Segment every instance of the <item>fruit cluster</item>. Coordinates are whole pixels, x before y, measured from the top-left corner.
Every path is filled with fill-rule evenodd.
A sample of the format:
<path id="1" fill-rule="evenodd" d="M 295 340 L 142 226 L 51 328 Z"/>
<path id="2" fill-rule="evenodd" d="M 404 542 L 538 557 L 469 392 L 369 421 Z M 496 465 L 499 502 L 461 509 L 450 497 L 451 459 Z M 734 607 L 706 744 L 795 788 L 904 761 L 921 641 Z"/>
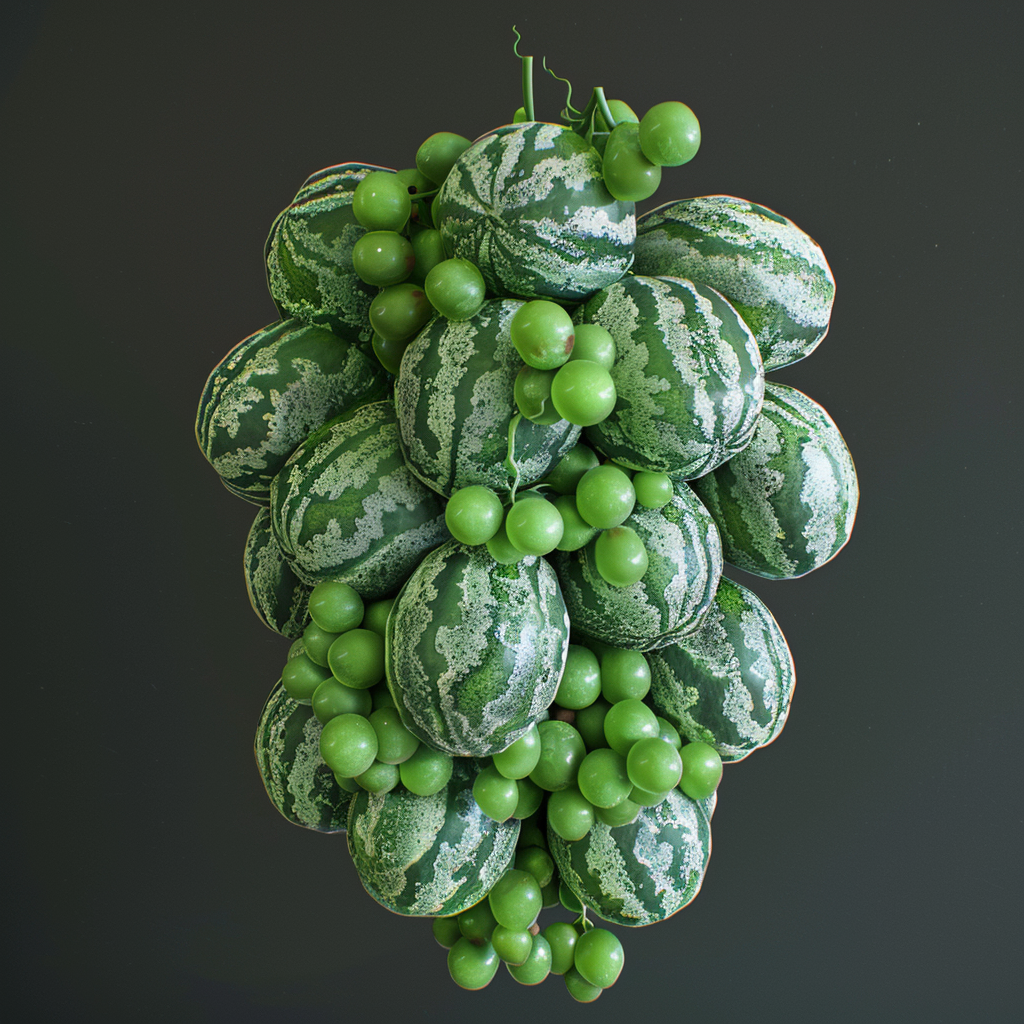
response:
<path id="1" fill-rule="evenodd" d="M 534 119 L 530 57 L 524 57 L 524 105 L 512 121 L 472 142 L 449 132 L 429 137 L 407 171 L 344 163 L 314 174 L 274 222 L 266 248 L 267 279 L 281 319 L 243 340 L 212 371 L 198 407 L 197 441 L 228 490 L 259 506 L 244 552 L 245 579 L 252 605 L 267 627 L 294 641 L 258 725 L 255 754 L 270 799 L 287 820 L 321 832 L 342 832 L 366 892 L 396 914 L 430 917 L 457 985 L 482 989 L 503 961 L 523 985 L 561 974 L 572 998 L 589 1002 L 617 980 L 625 958 L 620 940 L 587 916 L 630 928 L 663 920 L 693 900 L 705 875 L 721 768 L 774 740 L 786 722 L 794 681 L 792 658 L 776 621 L 756 595 L 721 575 L 723 560 L 768 579 L 796 578 L 828 562 L 848 540 L 857 503 L 856 472 L 838 429 L 819 404 L 764 374 L 810 355 L 827 330 L 835 284 L 819 247 L 790 221 L 761 206 L 723 195 L 672 202 L 638 218 L 633 203 L 654 193 L 662 168 L 692 159 L 701 138 L 695 116 L 683 103 L 659 103 L 641 119 L 596 88 L 582 113 L 568 99 L 559 124 Z M 538 914 L 559 904 L 577 917 L 540 926 Z"/>

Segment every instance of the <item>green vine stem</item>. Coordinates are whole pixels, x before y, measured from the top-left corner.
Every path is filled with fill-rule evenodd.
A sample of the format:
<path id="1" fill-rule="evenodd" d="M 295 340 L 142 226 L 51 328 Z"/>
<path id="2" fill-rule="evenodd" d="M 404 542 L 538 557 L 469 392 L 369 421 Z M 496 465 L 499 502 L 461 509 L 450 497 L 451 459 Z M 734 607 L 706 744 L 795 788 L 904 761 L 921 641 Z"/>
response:
<path id="1" fill-rule="evenodd" d="M 523 106 L 526 122 L 534 121 L 533 70 L 533 57 L 528 55 L 521 55 L 518 51 L 518 45 L 522 38 L 514 25 L 513 30 L 516 36 L 513 48 L 515 55 L 522 60 L 522 84 Z"/>

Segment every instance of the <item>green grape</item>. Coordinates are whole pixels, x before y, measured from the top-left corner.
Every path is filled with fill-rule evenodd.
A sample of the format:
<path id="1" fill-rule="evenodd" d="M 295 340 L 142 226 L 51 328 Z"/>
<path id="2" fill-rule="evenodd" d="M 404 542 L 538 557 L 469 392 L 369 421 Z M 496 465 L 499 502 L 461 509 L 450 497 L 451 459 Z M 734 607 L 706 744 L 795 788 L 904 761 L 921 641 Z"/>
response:
<path id="1" fill-rule="evenodd" d="M 680 735 L 673 725 L 665 719 L 657 715 L 656 717 L 659 729 L 659 736 L 662 740 L 671 744 L 677 751 L 681 749 L 682 743 Z"/>
<path id="2" fill-rule="evenodd" d="M 619 526 L 633 511 L 635 504 L 635 491 L 627 474 L 619 467 L 606 463 L 590 470 L 580 479 L 576 492 L 577 508 L 582 518 L 593 527 L 604 530 Z"/>
<path id="3" fill-rule="evenodd" d="M 322 728 L 319 743 L 321 756 L 334 773 L 347 778 L 353 778 L 365 772 L 375 760 L 377 751 L 377 738 L 372 726 L 366 718 L 355 714 L 343 714 L 329 720 Z"/>
<path id="4" fill-rule="evenodd" d="M 292 643 L 287 654 L 287 660 L 289 661 L 298 656 L 305 653 L 301 637 Z"/>
<path id="5" fill-rule="evenodd" d="M 361 623 L 361 627 L 377 633 L 383 637 L 385 635 L 387 619 L 395 600 L 394 598 L 386 598 L 371 603 L 367 606 Z"/>
<path id="6" fill-rule="evenodd" d="M 594 750 L 587 754 L 581 763 L 577 779 L 577 784 L 583 797 L 596 808 L 611 808 L 628 798 L 633 785 L 627 770 L 627 759 L 610 748 L 605 747 Z"/>
<path id="7" fill-rule="evenodd" d="M 504 750 L 493 755 L 493 764 L 496 770 L 507 779 L 523 779 L 533 771 L 537 764 L 541 751 L 541 740 L 537 725 L 533 724 L 530 729 Z"/>
<path id="8" fill-rule="evenodd" d="M 541 741 L 541 754 L 536 767 L 530 775 L 530 779 L 541 788 L 551 792 L 563 789 L 575 782 L 579 766 L 585 755 L 585 747 L 581 736 L 573 726 L 559 720 L 548 720 L 538 724 Z"/>
<path id="9" fill-rule="evenodd" d="M 328 653 L 329 668 L 337 679 L 346 685 L 361 689 L 371 687 L 384 678 L 384 639 L 378 633 L 358 627 L 343 633 L 333 642 Z"/>
<path id="10" fill-rule="evenodd" d="M 358 184 L 353 194 L 352 212 L 358 223 L 368 231 L 401 231 L 408 220 L 411 212 L 411 200 L 406 186 L 394 173 L 385 171 L 374 171 L 367 174 Z"/>
<path id="11" fill-rule="evenodd" d="M 317 584 L 311 592 L 308 605 L 310 616 L 324 631 L 338 634 L 357 627 L 364 616 L 364 603 L 358 593 L 350 586 L 344 583 L 332 581 L 326 581 Z"/>
<path id="12" fill-rule="evenodd" d="M 624 952 L 621 942 L 616 935 L 607 929 L 595 927 L 579 937 L 574 950 L 574 966 L 584 980 L 591 985 L 603 989 L 613 986 L 618 979 L 624 964 Z"/>
<path id="13" fill-rule="evenodd" d="M 453 492 L 445 508 L 445 521 L 449 531 L 456 540 L 467 545 L 479 545 L 485 543 L 495 536 L 502 523 L 504 512 L 501 501 L 495 492 L 483 485 L 471 485 L 457 489 Z"/>
<path id="14" fill-rule="evenodd" d="M 614 341 L 610 333 L 600 325 L 589 323 L 576 325 L 574 346 L 569 361 L 582 359 L 594 362 L 610 371 L 615 360 L 616 350 Z"/>
<path id="15" fill-rule="evenodd" d="M 498 923 L 511 930 L 521 930 L 528 929 L 539 913 L 542 907 L 540 887 L 533 875 L 526 871 L 510 868 L 505 871 L 492 888 L 488 897 L 490 907 Z"/>
<path id="16" fill-rule="evenodd" d="M 533 846 L 546 849 L 547 845 L 546 835 L 540 826 L 536 817 L 528 816 L 529 820 L 522 820 L 519 836 L 517 840 L 517 848 L 523 848 Z"/>
<path id="17" fill-rule="evenodd" d="M 396 176 L 406 187 L 411 195 L 422 192 L 433 191 L 434 185 L 415 167 L 413 168 L 407 168 L 397 171 Z"/>
<path id="18" fill-rule="evenodd" d="M 559 905 L 559 890 L 560 882 L 559 877 L 556 873 L 548 884 L 542 888 L 542 903 L 545 910 Z"/>
<path id="19" fill-rule="evenodd" d="M 417 170 L 432 183 L 439 186 L 444 182 L 455 163 L 462 154 L 471 144 L 470 140 L 460 135 L 449 132 L 438 132 L 427 138 L 418 149 L 415 160 Z"/>
<path id="20" fill-rule="evenodd" d="M 553 793 L 549 796 L 547 811 L 549 826 L 565 841 L 574 841 L 582 839 L 590 830 L 595 820 L 594 807 L 581 793 L 579 789 L 574 786 Z"/>
<path id="21" fill-rule="evenodd" d="M 354 777 L 356 782 L 364 789 L 372 793 L 379 794 L 389 792 L 397 786 L 400 780 L 400 773 L 397 765 L 385 763 L 376 759 L 365 771 Z"/>
<path id="22" fill-rule="evenodd" d="M 613 125 L 608 125 L 599 109 L 595 114 L 595 126 L 598 131 L 608 131 L 616 124 L 624 122 L 639 123 L 639 118 L 628 104 L 622 100 L 607 100 L 608 107 L 614 119 Z"/>
<path id="23" fill-rule="evenodd" d="M 569 315 L 560 305 L 549 300 L 539 299 L 527 302 L 516 312 L 510 323 L 510 334 L 512 342 L 520 356 L 527 365 L 542 370 L 556 369 L 566 363 L 573 348 L 575 328 Z"/>
<path id="24" fill-rule="evenodd" d="M 429 228 L 417 232 L 410 238 L 415 258 L 415 264 L 410 279 L 414 283 L 424 285 L 426 277 L 432 269 L 447 258 L 444 248 L 441 234 L 437 229 Z"/>
<path id="25" fill-rule="evenodd" d="M 528 959 L 533 943 L 533 937 L 528 930 L 512 930 L 498 924 L 491 936 L 491 942 L 500 959 L 510 965 L 522 965 Z"/>
<path id="26" fill-rule="evenodd" d="M 552 961 L 550 970 L 552 974 L 561 975 L 573 967 L 575 945 L 579 937 L 577 932 L 569 922 L 557 921 L 546 926 L 541 933 L 550 946 Z"/>
<path id="27" fill-rule="evenodd" d="M 436 229 L 433 217 L 432 203 L 430 198 L 425 199 L 420 196 L 412 196 L 412 209 L 406 229 L 411 235 L 417 231 Z"/>
<path id="28" fill-rule="evenodd" d="M 399 765 L 411 758 L 420 745 L 420 741 L 402 723 L 399 713 L 395 707 L 382 706 L 369 714 L 369 721 L 377 736 L 378 744 L 377 760 L 393 765 Z"/>
<path id="29" fill-rule="evenodd" d="M 597 467 L 600 463 L 598 456 L 587 446 L 578 442 L 556 465 L 544 478 L 544 482 L 559 494 L 566 495 L 574 494 L 581 478 L 591 469 Z"/>
<path id="30" fill-rule="evenodd" d="M 511 817 L 518 803 L 518 788 L 515 780 L 504 778 L 493 765 L 479 771 L 473 785 L 473 796 L 481 810 L 489 817 L 498 822 L 504 822 Z"/>
<path id="31" fill-rule="evenodd" d="M 424 286 L 428 300 L 441 315 L 452 321 L 464 321 L 470 319 L 480 310 L 485 298 L 486 286 L 480 270 L 470 261 L 462 258 L 451 258 L 436 264 L 426 275 Z"/>
<path id="32" fill-rule="evenodd" d="M 507 537 L 513 546 L 526 555 L 542 556 L 554 550 L 561 539 L 564 528 L 560 515 L 553 504 L 542 498 L 521 499 L 515 502 L 506 514 L 504 524 Z"/>
<path id="33" fill-rule="evenodd" d="M 604 990 L 586 981 L 574 966 L 565 973 L 564 980 L 566 988 L 572 998 L 581 1003 L 588 1003 L 597 999 Z"/>
<path id="34" fill-rule="evenodd" d="M 344 777 L 332 772 L 332 774 L 338 786 L 346 792 L 353 793 L 359 792 L 361 788 L 353 778 Z"/>
<path id="35" fill-rule="evenodd" d="M 645 508 L 654 509 L 662 508 L 672 499 L 674 491 L 671 479 L 667 474 L 642 470 L 635 473 L 632 479 L 637 502 Z"/>
<path id="36" fill-rule="evenodd" d="M 417 334 L 434 313 L 423 289 L 416 284 L 405 282 L 384 289 L 370 302 L 369 317 L 371 327 L 386 341 L 394 343 L 409 340 Z"/>
<path id="37" fill-rule="evenodd" d="M 519 983 L 525 985 L 537 985 L 546 979 L 551 971 L 552 957 L 552 950 L 546 938 L 542 935 L 533 936 L 531 951 L 527 959 L 520 965 L 508 965 L 509 974 Z"/>
<path id="38" fill-rule="evenodd" d="M 647 696 L 651 685 L 651 672 L 646 658 L 641 652 L 617 648 L 608 648 L 601 657 L 602 696 L 611 704 L 627 699 L 642 699 Z"/>
<path id="39" fill-rule="evenodd" d="M 515 380 L 513 397 L 519 412 L 526 418 L 541 425 L 550 425 L 559 421 L 560 417 L 551 402 L 551 384 L 556 371 L 552 370 L 540 370 L 530 366 L 522 366 Z"/>
<path id="40" fill-rule="evenodd" d="M 587 750 L 591 751 L 608 746 L 604 733 L 604 720 L 610 705 L 606 700 L 598 699 L 586 708 L 578 710 L 574 724 L 584 741 Z M 604 685 L 603 672 L 602 674 L 602 686 Z"/>
<path id="41" fill-rule="evenodd" d="M 527 777 L 517 780 L 519 799 L 512 817 L 516 819 L 523 819 L 535 814 L 540 807 L 545 792 Z"/>
<path id="42" fill-rule="evenodd" d="M 596 808 L 595 813 L 598 820 L 610 827 L 617 827 L 634 822 L 640 813 L 641 806 L 628 798 L 611 808 Z"/>
<path id="43" fill-rule="evenodd" d="M 459 925 L 456 917 L 434 917 L 432 921 L 432 929 L 435 940 L 444 948 L 451 948 L 461 936 Z"/>
<path id="44" fill-rule="evenodd" d="M 573 424 L 586 427 L 595 425 L 608 417 L 614 409 L 617 397 L 614 383 L 607 369 L 595 362 L 581 359 L 570 361 L 561 366 L 553 379 L 551 393 L 552 401 L 560 416 Z"/>
<path id="45" fill-rule="evenodd" d="M 654 807 L 662 803 L 670 791 L 650 791 L 634 786 L 630 794 L 629 800 L 642 807 Z"/>
<path id="46" fill-rule="evenodd" d="M 295 700 L 306 703 L 310 701 L 316 689 L 326 678 L 330 678 L 329 670 L 316 664 L 304 653 L 287 661 L 281 673 L 281 683 L 286 692 Z"/>
<path id="47" fill-rule="evenodd" d="M 701 138 L 699 122 L 690 107 L 678 101 L 667 101 L 654 105 L 641 119 L 638 130 L 639 143 L 645 157 L 658 166 L 678 166 L 688 162 L 695 156 L 699 148 Z"/>
<path id="48" fill-rule="evenodd" d="M 306 655 L 319 666 L 327 668 L 327 653 L 331 645 L 339 634 L 335 633 L 329 633 L 321 629 L 315 622 L 311 621 L 304 629 L 302 638 Z"/>
<path id="49" fill-rule="evenodd" d="M 627 771 L 632 784 L 652 793 L 667 792 L 678 784 L 683 770 L 683 765 L 679 752 L 670 744 L 664 742 L 659 736 L 639 740 L 630 748 L 627 758 Z"/>
<path id="50" fill-rule="evenodd" d="M 559 885 L 559 902 L 565 909 L 572 913 L 581 913 L 583 909 L 582 903 L 572 890 L 562 881 Z"/>
<path id="51" fill-rule="evenodd" d="M 626 758 L 633 743 L 648 737 L 658 738 L 658 727 L 654 712 L 638 699 L 626 699 L 612 705 L 605 718 L 604 729 L 606 738 L 611 748 Z"/>
<path id="52" fill-rule="evenodd" d="M 342 714 L 355 714 L 365 716 L 370 714 L 372 707 L 371 697 L 368 691 L 354 689 L 339 682 L 332 676 L 323 681 L 312 694 L 312 706 L 315 717 L 322 724 Z"/>
<path id="53" fill-rule="evenodd" d="M 598 535 L 598 530 L 587 523 L 579 514 L 574 494 L 564 494 L 555 499 L 552 503 L 559 513 L 563 522 L 563 533 L 562 538 L 556 548 L 562 551 L 578 551 Z"/>
<path id="54" fill-rule="evenodd" d="M 612 196 L 621 201 L 641 201 L 651 197 L 657 190 L 661 181 L 661 167 L 651 162 L 641 148 L 639 136 L 640 126 L 626 121 L 613 129 L 606 145 L 603 158 L 603 174 L 605 185 Z"/>
<path id="55" fill-rule="evenodd" d="M 400 370 L 401 360 L 411 339 L 405 339 L 394 341 L 384 339 L 380 334 L 374 332 L 371 341 L 372 349 L 382 366 L 390 373 L 397 376 Z"/>
<path id="56" fill-rule="evenodd" d="M 509 565 L 521 561 L 525 554 L 514 547 L 508 538 L 504 521 L 493 537 L 486 542 L 486 547 L 492 558 L 500 564 Z"/>
<path id="57" fill-rule="evenodd" d="M 467 990 L 481 990 L 489 984 L 497 971 L 500 961 L 492 945 L 488 942 L 476 945 L 464 936 L 452 946 L 448 954 L 448 968 L 453 981 L 460 987 Z"/>
<path id="58" fill-rule="evenodd" d="M 497 925 L 497 921 L 486 899 L 482 899 L 477 903 L 456 916 L 461 934 L 470 940 L 483 941 L 488 941 Z"/>
<path id="59" fill-rule="evenodd" d="M 698 741 L 685 744 L 679 751 L 683 767 L 679 787 L 686 795 L 695 800 L 705 799 L 715 792 L 721 780 L 723 769 L 721 758 L 717 750 L 708 744 Z"/>
<path id="60" fill-rule="evenodd" d="M 630 526 L 618 526 L 602 531 L 597 537 L 594 543 L 594 561 L 599 574 L 610 585 L 618 587 L 626 587 L 639 582 L 647 571 L 649 562 L 647 550 L 639 536 Z"/>
<path id="61" fill-rule="evenodd" d="M 370 695 L 372 704 L 371 710 L 375 711 L 381 708 L 390 708 L 394 709 L 396 706 L 394 699 L 386 685 L 386 681 L 383 681 L 365 691 L 354 691 L 357 692 L 366 692 Z"/>
<path id="62" fill-rule="evenodd" d="M 411 242 L 396 231 L 369 231 L 356 240 L 352 250 L 352 261 L 355 272 L 366 283 L 374 286 L 385 287 L 396 284 L 408 278 L 415 264 L 415 255 Z"/>
<path id="63" fill-rule="evenodd" d="M 576 710 L 586 707 L 593 703 L 601 694 L 601 675 L 597 657 L 588 648 L 575 644 L 570 644 L 563 673 L 557 689 L 554 702 L 564 708 Z"/>
<path id="64" fill-rule="evenodd" d="M 517 869 L 526 871 L 533 875 L 539 885 L 542 889 L 549 884 L 554 875 L 554 862 L 547 850 L 535 846 L 519 848 L 516 854 L 514 865 Z"/>
<path id="65" fill-rule="evenodd" d="M 431 796 L 446 787 L 452 775 L 454 764 L 453 759 L 443 752 L 435 750 L 422 743 L 413 755 L 400 765 L 400 780 L 407 790 L 419 796 Z"/>

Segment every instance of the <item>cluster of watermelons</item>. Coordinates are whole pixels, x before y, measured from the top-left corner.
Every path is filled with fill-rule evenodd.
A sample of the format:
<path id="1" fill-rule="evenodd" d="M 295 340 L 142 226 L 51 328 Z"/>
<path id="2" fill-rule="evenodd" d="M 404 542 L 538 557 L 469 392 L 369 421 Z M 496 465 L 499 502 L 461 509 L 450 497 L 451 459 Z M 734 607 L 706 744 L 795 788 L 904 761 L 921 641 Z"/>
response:
<path id="1" fill-rule="evenodd" d="M 268 284 L 281 318 L 242 341 L 213 370 L 201 397 L 196 428 L 199 445 L 228 490 L 259 507 L 244 552 L 245 581 L 255 612 L 270 629 L 294 641 L 258 724 L 255 754 L 268 795 L 287 820 L 324 833 L 346 832 L 353 862 L 369 895 L 395 913 L 432 918 L 455 981 L 467 989 L 486 986 L 501 961 L 525 985 L 561 973 L 573 998 L 588 1002 L 616 980 L 623 961 L 621 942 L 586 915 L 625 927 L 661 922 L 695 897 L 705 873 L 721 762 L 736 762 L 775 739 L 785 723 L 794 684 L 792 658 L 776 621 L 758 597 L 722 575 L 723 561 L 768 579 L 796 578 L 828 562 L 849 539 L 857 502 L 855 469 L 838 429 L 820 404 L 764 375 L 810 355 L 828 329 L 835 284 L 819 246 L 792 222 L 764 207 L 725 195 L 681 200 L 636 217 L 616 131 L 648 154 L 662 136 L 597 89 L 587 111 L 565 110 L 562 124 L 536 121 L 530 108 L 471 144 L 460 136 L 431 137 L 405 172 L 350 162 L 313 174 L 273 224 L 265 252 Z M 615 404 L 589 426 L 516 407 L 516 381 L 524 366 L 509 326 L 525 302 L 557 302 L 576 324 L 602 328 Z M 642 574 L 625 582 L 602 565 L 602 529 L 590 510 L 609 476 L 593 476 L 586 506 L 580 480 L 610 466 L 630 496 L 613 521 L 643 544 Z M 543 555 L 517 544 L 509 512 L 539 500 L 559 529 Z M 497 516 L 471 544 L 453 525 L 453 494 L 485 488 Z M 356 189 L 372 174 L 398 204 L 375 221 L 374 196 Z M 539 928 L 537 914 L 559 903 L 580 916 Z M 430 271 L 448 260 L 458 273 L 429 296 Z M 457 278 L 476 290 L 456 295 L 449 284 Z"/>

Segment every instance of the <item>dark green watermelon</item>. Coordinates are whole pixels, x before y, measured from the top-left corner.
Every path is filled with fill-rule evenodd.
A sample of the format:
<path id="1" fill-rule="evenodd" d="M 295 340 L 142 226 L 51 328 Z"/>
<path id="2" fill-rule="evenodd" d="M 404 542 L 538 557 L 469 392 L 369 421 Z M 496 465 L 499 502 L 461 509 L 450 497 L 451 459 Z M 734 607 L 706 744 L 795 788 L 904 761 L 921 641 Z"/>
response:
<path id="1" fill-rule="evenodd" d="M 250 602 L 259 619 L 272 630 L 290 639 L 298 639 L 309 621 L 308 604 L 311 587 L 301 581 L 292 570 L 272 531 L 269 509 L 260 508 L 248 535 L 243 560 L 244 577 Z"/>

